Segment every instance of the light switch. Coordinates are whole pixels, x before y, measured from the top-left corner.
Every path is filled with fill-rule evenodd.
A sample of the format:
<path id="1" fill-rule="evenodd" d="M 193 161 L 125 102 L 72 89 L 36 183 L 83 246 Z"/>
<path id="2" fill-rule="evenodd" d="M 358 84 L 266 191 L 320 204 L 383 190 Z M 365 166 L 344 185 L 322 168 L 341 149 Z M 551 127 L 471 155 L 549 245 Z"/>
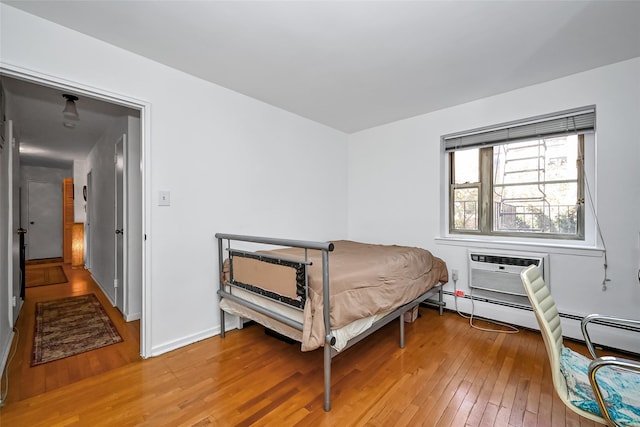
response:
<path id="1" fill-rule="evenodd" d="M 158 202 L 158 206 L 170 206 L 170 191 L 166 190 L 161 190 L 160 192 L 159 190 Z"/>

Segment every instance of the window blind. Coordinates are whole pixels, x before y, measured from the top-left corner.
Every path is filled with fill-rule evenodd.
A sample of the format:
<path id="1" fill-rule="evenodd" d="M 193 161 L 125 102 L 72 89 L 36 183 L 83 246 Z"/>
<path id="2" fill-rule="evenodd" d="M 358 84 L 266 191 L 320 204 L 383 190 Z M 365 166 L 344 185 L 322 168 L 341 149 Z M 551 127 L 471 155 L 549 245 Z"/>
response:
<path id="1" fill-rule="evenodd" d="M 540 116 L 519 121 L 443 136 L 445 151 L 452 151 L 471 148 L 491 146 L 526 140 L 550 138 L 568 135 L 595 132 L 595 106 L 581 108 L 555 113 L 551 115 Z"/>

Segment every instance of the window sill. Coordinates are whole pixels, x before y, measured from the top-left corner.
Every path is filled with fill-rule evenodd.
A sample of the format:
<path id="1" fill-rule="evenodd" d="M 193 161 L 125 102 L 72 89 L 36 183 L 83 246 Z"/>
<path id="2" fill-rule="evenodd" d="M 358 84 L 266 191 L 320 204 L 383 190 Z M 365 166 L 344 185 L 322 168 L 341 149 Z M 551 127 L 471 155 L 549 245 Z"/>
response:
<path id="1" fill-rule="evenodd" d="M 482 248 L 512 250 L 519 250 L 542 251 L 550 253 L 561 254 L 584 256 L 601 257 L 604 252 L 604 248 L 591 246 L 571 244 L 564 242 L 551 241 L 546 242 L 519 240 L 496 240 L 495 238 L 485 239 L 480 237 L 456 236 L 447 236 L 443 237 L 437 237 L 434 239 L 437 245 L 442 245 L 459 246 L 475 248 Z"/>

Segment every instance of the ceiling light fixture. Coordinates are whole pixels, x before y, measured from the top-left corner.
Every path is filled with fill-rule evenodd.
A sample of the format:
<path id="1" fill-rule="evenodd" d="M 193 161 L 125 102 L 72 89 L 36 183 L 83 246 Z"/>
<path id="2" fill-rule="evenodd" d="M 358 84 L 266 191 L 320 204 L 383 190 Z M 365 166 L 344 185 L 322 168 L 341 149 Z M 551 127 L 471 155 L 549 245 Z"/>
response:
<path id="1" fill-rule="evenodd" d="M 66 99 L 65 108 L 64 106 L 63 115 L 66 119 L 75 120 L 79 120 L 79 116 L 75 102 L 79 99 L 75 95 L 63 94 L 62 96 Z"/>

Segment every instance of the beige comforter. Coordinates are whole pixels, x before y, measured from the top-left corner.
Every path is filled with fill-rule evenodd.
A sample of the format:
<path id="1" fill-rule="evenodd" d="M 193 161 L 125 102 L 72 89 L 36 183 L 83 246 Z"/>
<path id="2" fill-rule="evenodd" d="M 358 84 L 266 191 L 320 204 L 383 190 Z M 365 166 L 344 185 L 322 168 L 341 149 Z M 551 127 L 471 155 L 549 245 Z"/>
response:
<path id="1" fill-rule="evenodd" d="M 412 247 L 365 244 L 351 241 L 334 241 L 334 251 L 329 253 L 329 272 L 331 297 L 330 314 L 331 329 L 336 329 L 342 327 L 355 320 L 389 311 L 413 300 L 437 284 L 448 282 L 447 268 L 444 262 L 426 250 Z M 313 263 L 309 271 L 309 300 L 305 306 L 302 351 L 309 351 L 324 345 L 325 331 L 323 315 L 322 268 L 322 251 L 308 250 L 309 258 Z M 285 257 L 303 259 L 305 250 L 297 248 L 288 248 L 269 251 Z"/>

